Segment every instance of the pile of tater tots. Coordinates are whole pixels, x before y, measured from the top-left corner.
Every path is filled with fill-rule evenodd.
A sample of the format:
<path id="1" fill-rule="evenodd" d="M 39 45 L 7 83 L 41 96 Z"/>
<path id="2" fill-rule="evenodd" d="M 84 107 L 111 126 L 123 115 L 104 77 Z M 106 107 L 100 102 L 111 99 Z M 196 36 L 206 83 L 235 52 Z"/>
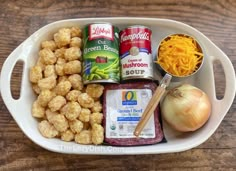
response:
<path id="1" fill-rule="evenodd" d="M 74 27 L 70 28 L 63 28 L 53 35 L 53 40 L 49 40 L 41 42 L 41 49 L 38 55 L 38 59 L 35 66 L 31 67 L 29 76 L 32 83 L 32 88 L 37 95 L 37 99 L 33 102 L 32 109 L 32 114 L 34 117 L 39 119 L 38 129 L 43 136 L 47 138 L 52 138 L 57 137 L 64 141 L 74 141 L 80 144 L 99 144 L 103 143 L 104 137 L 104 129 L 101 124 L 103 119 L 102 106 L 100 99 L 103 93 L 104 85 L 96 84 L 83 85 L 81 74 L 81 64 L 82 54 L 81 50 L 82 44 L 82 33 L 80 28 Z"/>

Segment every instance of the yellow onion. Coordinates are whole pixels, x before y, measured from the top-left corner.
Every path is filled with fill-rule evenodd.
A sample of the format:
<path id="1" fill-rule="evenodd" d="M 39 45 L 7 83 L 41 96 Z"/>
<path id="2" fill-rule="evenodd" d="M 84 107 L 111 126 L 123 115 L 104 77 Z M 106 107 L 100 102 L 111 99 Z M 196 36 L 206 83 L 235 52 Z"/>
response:
<path id="1" fill-rule="evenodd" d="M 193 86 L 188 84 L 184 84 L 170 90 L 165 97 L 162 103 L 161 104 L 161 109 L 162 115 L 166 122 L 170 125 L 175 129 L 182 132 L 194 131 L 201 127 L 205 124 L 209 117 L 211 112 L 211 104 L 209 99 L 207 95 L 201 90 L 196 87 Z"/>

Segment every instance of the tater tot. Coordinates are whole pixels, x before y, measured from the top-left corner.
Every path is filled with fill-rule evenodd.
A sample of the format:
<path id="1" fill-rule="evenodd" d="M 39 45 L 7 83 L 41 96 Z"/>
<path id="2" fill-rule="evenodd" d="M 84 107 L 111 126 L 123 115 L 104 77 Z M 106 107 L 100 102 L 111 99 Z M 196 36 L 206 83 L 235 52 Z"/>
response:
<path id="1" fill-rule="evenodd" d="M 73 60 L 75 61 L 70 61 L 65 64 L 64 67 L 64 73 L 67 74 L 77 74 L 81 73 L 81 62 L 77 60 Z"/>
<path id="2" fill-rule="evenodd" d="M 89 121 L 91 125 L 96 124 L 94 123 L 98 124 L 101 124 L 102 123 L 103 115 L 102 113 L 92 113 L 90 116 L 90 121 Z"/>
<path id="3" fill-rule="evenodd" d="M 67 93 L 66 98 L 68 101 L 77 101 L 79 96 L 81 93 L 79 90 L 71 90 L 71 91 Z"/>
<path id="4" fill-rule="evenodd" d="M 45 108 L 40 105 L 38 101 L 37 99 L 36 102 L 35 100 L 32 106 L 32 116 L 38 118 L 43 118 L 45 115 Z"/>
<path id="5" fill-rule="evenodd" d="M 82 108 L 79 116 L 79 120 L 83 122 L 89 122 L 90 118 L 91 111 L 90 110 L 86 108 Z"/>
<path id="6" fill-rule="evenodd" d="M 102 105 L 100 101 L 95 101 L 93 107 L 92 106 L 91 111 L 94 113 L 103 111 L 102 110 Z"/>
<path id="7" fill-rule="evenodd" d="M 48 122 L 49 121 L 44 120 L 40 122 L 38 126 L 38 128 L 40 132 L 43 136 L 47 138 L 51 138 L 55 137 L 59 134 L 58 132 L 53 125 Z"/>
<path id="8" fill-rule="evenodd" d="M 64 70 L 64 65 L 66 64 L 56 64 L 55 67 L 56 74 L 60 76 L 64 76 L 65 75 Z"/>
<path id="9" fill-rule="evenodd" d="M 36 83 L 43 78 L 42 69 L 40 66 L 33 66 L 32 68 L 31 66 L 30 73 L 30 80 L 32 83 Z"/>
<path id="10" fill-rule="evenodd" d="M 95 124 L 93 124 L 92 127 L 92 143 L 96 145 L 101 144 L 103 143 L 104 139 L 104 129 L 101 125 Z"/>
<path id="11" fill-rule="evenodd" d="M 57 95 L 65 96 L 70 90 L 71 88 L 71 83 L 68 81 L 62 81 L 58 83 L 55 88 L 55 91 Z"/>
<path id="12" fill-rule="evenodd" d="M 54 88 L 55 87 L 57 82 L 55 77 L 53 76 L 49 76 L 51 77 L 44 78 L 38 81 L 38 87 L 42 90 L 49 89 L 49 90 Z"/>
<path id="13" fill-rule="evenodd" d="M 71 47 L 67 49 L 66 48 L 64 56 L 67 61 L 71 61 L 79 59 L 77 60 L 80 60 L 81 59 L 81 55 L 82 53 L 80 49 L 81 48 L 75 47 Z"/>
<path id="14" fill-rule="evenodd" d="M 64 114 L 68 120 L 72 120 L 71 121 L 76 119 L 80 114 L 81 112 L 81 108 L 78 102 L 68 102 L 66 105 L 65 109 L 66 107 L 66 109 Z"/>
<path id="15" fill-rule="evenodd" d="M 57 58 L 64 58 L 64 54 L 66 49 L 63 47 L 64 48 L 56 49 L 54 53 Z"/>
<path id="16" fill-rule="evenodd" d="M 64 70 L 64 66 L 66 62 L 66 60 L 62 58 L 58 58 L 57 62 L 55 66 L 56 74 L 60 76 L 64 76 L 65 75 Z"/>
<path id="17" fill-rule="evenodd" d="M 61 107 L 65 105 L 66 104 L 66 100 L 62 95 L 61 97 L 60 95 L 55 97 L 48 103 L 48 108 L 49 106 L 50 110 L 54 112 L 61 109 Z"/>
<path id="18" fill-rule="evenodd" d="M 36 63 L 36 67 L 37 66 L 41 67 L 42 71 L 44 70 L 46 65 L 44 63 L 41 57 L 39 57 Z"/>
<path id="19" fill-rule="evenodd" d="M 55 114 L 52 118 L 52 120 L 51 120 L 53 125 L 56 129 L 57 130 L 60 132 L 62 132 L 66 131 L 69 126 L 68 122 L 64 115 L 60 114 L 56 115 Z"/>
<path id="20" fill-rule="evenodd" d="M 55 70 L 55 66 L 53 65 L 46 65 L 44 72 L 44 77 L 48 77 L 52 76 L 57 77 L 56 71 Z"/>
<path id="21" fill-rule="evenodd" d="M 53 50 L 47 49 L 42 49 L 41 51 L 40 49 L 39 55 L 42 59 L 43 63 L 47 65 L 51 65 L 55 63 L 56 63 L 57 59 L 55 55 L 52 51 Z"/>
<path id="22" fill-rule="evenodd" d="M 65 115 L 68 109 L 68 105 L 67 104 L 63 106 L 60 110 L 60 114 L 61 114 Z"/>
<path id="23" fill-rule="evenodd" d="M 81 144 L 92 144 L 92 134 L 90 130 L 82 130 L 81 132 L 76 134 L 75 137 L 75 142 Z"/>
<path id="24" fill-rule="evenodd" d="M 60 29 L 57 33 L 54 34 L 54 40 L 57 46 L 60 48 L 69 44 L 70 42 L 71 37 L 71 33 L 70 29 L 66 28 L 64 28 Z"/>
<path id="25" fill-rule="evenodd" d="M 86 93 L 90 95 L 92 98 L 97 99 L 103 94 L 104 86 L 100 84 L 89 84 L 86 88 Z"/>
<path id="26" fill-rule="evenodd" d="M 38 85 L 39 84 L 32 84 L 32 88 L 33 90 L 37 95 L 40 94 L 41 91 Z"/>
<path id="27" fill-rule="evenodd" d="M 76 47 L 81 48 L 82 46 L 82 39 L 78 37 L 73 37 L 70 42 L 70 47 Z"/>
<path id="28" fill-rule="evenodd" d="M 65 130 L 67 131 L 61 133 L 61 140 L 66 141 L 68 142 L 73 140 L 74 139 L 74 135 L 72 131 L 68 129 L 69 130 Z"/>
<path id="29" fill-rule="evenodd" d="M 65 64 L 66 62 L 67 61 L 63 58 L 58 58 L 56 64 L 60 64 L 58 65 L 62 64 Z"/>
<path id="30" fill-rule="evenodd" d="M 58 83 L 66 81 L 68 81 L 68 77 L 64 75 L 65 76 L 59 76 L 58 79 Z"/>
<path id="31" fill-rule="evenodd" d="M 50 41 L 43 41 L 41 44 L 42 49 L 46 48 L 52 50 L 50 51 L 55 51 L 57 47 L 55 42 L 52 40 L 48 40 Z"/>
<path id="32" fill-rule="evenodd" d="M 71 35 L 72 39 L 74 37 L 80 37 L 81 39 L 82 35 L 82 30 L 80 28 L 76 27 L 73 27 L 69 30 L 71 31 Z"/>
<path id="33" fill-rule="evenodd" d="M 49 109 L 47 109 L 45 113 L 46 114 L 46 118 L 51 124 L 53 122 L 53 118 L 54 116 L 60 114 L 57 112 L 53 112 Z"/>
<path id="34" fill-rule="evenodd" d="M 44 107 L 46 107 L 51 99 L 57 95 L 53 92 L 49 90 L 42 90 L 37 99 L 39 104 Z"/>
<path id="35" fill-rule="evenodd" d="M 74 120 L 69 122 L 70 129 L 71 129 L 73 133 L 80 133 L 82 131 L 83 127 L 83 123 L 81 121 L 77 120 Z"/>
<path id="36" fill-rule="evenodd" d="M 83 84 L 82 77 L 78 74 L 73 74 L 72 76 L 71 74 L 68 78 L 68 79 L 71 83 L 73 88 L 78 90 L 82 90 L 84 86 Z"/>
<path id="37" fill-rule="evenodd" d="M 94 104 L 94 101 L 92 97 L 90 97 L 87 93 L 83 93 L 79 95 L 78 100 L 79 103 L 82 107 L 87 108 L 92 108 Z"/>

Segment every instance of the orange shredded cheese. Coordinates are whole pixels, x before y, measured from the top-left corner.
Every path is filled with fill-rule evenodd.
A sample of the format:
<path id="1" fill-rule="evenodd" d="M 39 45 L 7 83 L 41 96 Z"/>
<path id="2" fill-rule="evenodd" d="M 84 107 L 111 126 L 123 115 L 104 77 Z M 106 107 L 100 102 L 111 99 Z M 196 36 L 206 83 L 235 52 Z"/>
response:
<path id="1" fill-rule="evenodd" d="M 172 35 L 161 42 L 159 49 L 157 60 L 157 63 L 167 72 L 175 76 L 187 76 L 191 74 L 197 70 L 200 66 L 202 62 L 203 56 L 203 54 L 196 41 L 192 38 L 188 36 L 182 35 Z"/>

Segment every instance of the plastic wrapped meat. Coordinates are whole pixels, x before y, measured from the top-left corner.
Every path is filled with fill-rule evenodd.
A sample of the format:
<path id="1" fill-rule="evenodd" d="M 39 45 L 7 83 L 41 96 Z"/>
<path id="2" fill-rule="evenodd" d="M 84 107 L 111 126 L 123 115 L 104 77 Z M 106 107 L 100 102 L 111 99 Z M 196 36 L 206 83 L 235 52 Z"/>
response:
<path id="1" fill-rule="evenodd" d="M 159 108 L 157 107 L 147 124 L 144 128 L 142 132 L 138 138 L 133 135 L 134 130 L 142 115 L 147 105 L 151 98 L 153 93 L 156 88 L 156 83 L 138 82 L 140 83 L 129 83 L 117 85 L 118 84 L 112 84 L 106 85 L 103 98 L 103 106 L 104 118 L 103 123 L 105 130 L 105 142 L 106 142 L 112 145 L 123 146 L 129 146 L 150 144 L 154 144 L 160 142 L 164 137 L 159 120 Z"/>

